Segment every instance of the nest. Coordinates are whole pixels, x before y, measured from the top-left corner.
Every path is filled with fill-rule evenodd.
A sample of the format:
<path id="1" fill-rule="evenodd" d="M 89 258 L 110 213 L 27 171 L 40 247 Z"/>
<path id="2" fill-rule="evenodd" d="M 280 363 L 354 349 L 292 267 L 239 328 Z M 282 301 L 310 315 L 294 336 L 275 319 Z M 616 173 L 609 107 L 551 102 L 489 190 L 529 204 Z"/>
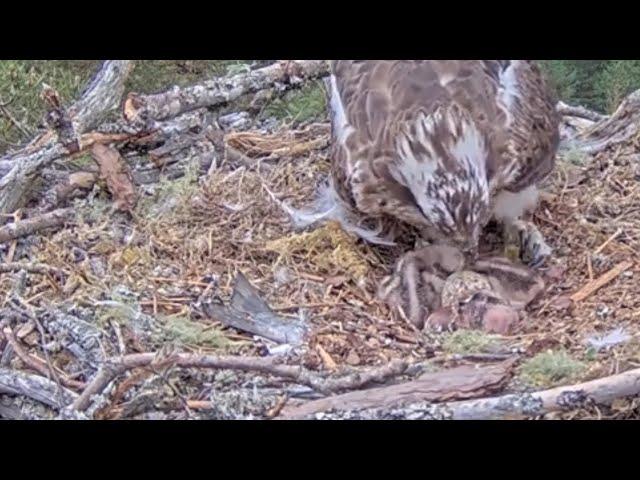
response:
<path id="1" fill-rule="evenodd" d="M 388 272 L 397 257 L 412 246 L 378 247 L 363 243 L 331 223 L 305 231 L 296 231 L 276 199 L 297 207 L 306 206 L 329 171 L 327 125 L 315 125 L 300 131 L 283 131 L 272 134 L 245 132 L 228 134 L 224 143 L 244 157 L 244 165 L 236 169 L 224 163 L 201 180 L 190 174 L 174 182 L 161 183 L 139 201 L 131 219 L 111 211 L 108 199 L 99 193 L 76 204 L 77 217 L 75 225 L 55 233 L 21 241 L 23 257 L 65 272 L 64 284 L 51 275 L 30 275 L 19 295 L 30 309 L 77 304 L 93 309 L 103 301 L 123 301 L 117 292 L 131 292 L 130 300 L 142 312 L 160 320 L 165 333 L 172 324 L 180 326 L 177 333 L 156 340 L 177 339 L 191 350 L 242 353 L 259 351 L 259 346 L 248 335 L 226 329 L 202 316 L 197 305 L 204 298 L 229 299 L 237 272 L 241 272 L 259 289 L 275 312 L 309 319 L 314 331 L 304 365 L 320 370 L 331 365 L 379 365 L 396 358 L 430 358 L 442 351 L 441 343 L 415 330 L 410 324 L 394 321 L 388 307 L 375 299 L 376 284 Z M 631 147 L 602 153 L 586 166 L 560 162 L 547 187 L 548 194 L 534 218 L 554 251 L 547 292 L 529 311 L 516 333 L 504 340 L 508 348 L 523 348 L 527 355 L 560 348 L 589 365 L 584 377 L 604 376 L 637 365 L 640 295 L 637 267 L 634 263 L 594 292 L 575 302 L 570 297 L 624 261 L 633 260 L 640 249 L 640 161 Z M 624 329 L 632 339 L 611 349 L 589 350 L 586 338 L 618 328 Z M 2 274 L 0 289 L 8 300 L 16 291 L 16 275 Z M 135 337 L 125 335 L 124 342 L 133 342 Z M 194 324 L 209 333 L 193 331 Z"/>

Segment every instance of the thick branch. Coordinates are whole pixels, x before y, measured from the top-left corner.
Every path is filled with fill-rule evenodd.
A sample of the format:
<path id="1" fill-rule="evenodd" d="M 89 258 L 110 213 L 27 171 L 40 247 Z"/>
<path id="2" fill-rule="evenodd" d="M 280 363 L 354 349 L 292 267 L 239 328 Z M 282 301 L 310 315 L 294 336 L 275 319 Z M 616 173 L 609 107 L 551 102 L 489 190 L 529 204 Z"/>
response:
<path id="1" fill-rule="evenodd" d="M 348 411 L 364 409 L 389 409 L 399 406 L 419 402 L 438 402 L 476 397 L 494 393 L 503 387 L 514 364 L 513 358 L 499 364 L 479 367 L 466 365 L 451 369 L 433 373 L 426 373 L 415 380 L 399 384 L 360 391 L 355 391 L 332 397 L 325 398 L 305 403 L 299 406 L 285 408 L 281 414 L 281 418 L 288 419 L 300 419 L 309 417 L 318 412 L 333 411 Z"/>
<path id="2" fill-rule="evenodd" d="M 612 146 L 624 143 L 635 137 L 640 131 L 640 89 L 627 97 L 610 117 L 606 117 L 595 123 L 583 131 L 581 131 L 570 140 L 572 146 L 579 149 L 585 153 L 594 155 Z"/>
<path id="3" fill-rule="evenodd" d="M 351 372 L 342 377 L 336 378 L 326 378 L 303 367 L 279 364 L 272 358 L 223 356 L 198 355 L 194 354 L 176 354 L 159 360 L 156 353 L 143 353 L 114 358 L 107 361 L 77 400 L 73 403 L 72 408 L 82 411 L 89 407 L 91 396 L 100 393 L 119 375 L 130 369 L 152 366 L 162 364 L 170 364 L 185 368 L 228 369 L 234 370 L 253 371 L 284 378 L 296 383 L 303 384 L 323 393 L 328 393 L 360 388 L 375 382 L 382 382 L 388 379 L 401 374 L 406 370 L 407 364 L 402 361 L 393 361 L 387 365 L 367 371 Z"/>
<path id="4" fill-rule="evenodd" d="M 77 394 L 58 385 L 54 382 L 43 377 L 11 369 L 4 368 L 0 368 L 0 393 L 14 395 L 22 395 L 40 402 L 54 408 L 60 408 L 73 402 L 76 398 Z"/>
<path id="5" fill-rule="evenodd" d="M 116 109 L 120 104 L 124 91 L 126 80 L 134 65 L 131 60 L 110 60 L 104 62 L 87 86 L 78 101 L 69 109 L 70 115 L 75 125 L 76 132 L 83 133 L 92 129 L 100 123 L 110 111 Z"/>
<path id="6" fill-rule="evenodd" d="M 535 418 L 551 412 L 570 411 L 591 406 L 610 404 L 614 399 L 637 396 L 640 392 L 640 369 L 636 369 L 624 373 L 579 384 L 559 387 L 539 392 L 519 394 L 510 394 L 497 397 L 476 399 L 447 403 L 435 403 L 428 401 L 422 401 L 389 408 L 366 408 L 355 410 L 335 410 L 324 413 L 323 417 L 327 419 L 391 419 L 404 418 L 419 419 L 487 420 Z M 304 408 L 307 404 L 299 408 Z"/>
<path id="7" fill-rule="evenodd" d="M 603 120 L 607 118 L 607 116 L 598 113 L 581 106 L 573 106 L 566 104 L 563 102 L 559 102 L 557 105 L 557 111 L 563 116 L 567 116 L 583 118 L 591 121 L 596 122 Z"/>
<path id="8" fill-rule="evenodd" d="M 275 62 L 277 63 L 253 71 L 224 78 L 210 80 L 198 85 L 187 87 L 175 87 L 166 92 L 150 95 L 129 94 L 124 104 L 123 113 L 125 119 L 130 122 L 139 122 L 146 123 L 171 118 L 186 112 L 205 107 L 211 107 L 221 105 L 234 100 L 243 95 L 271 87 L 277 82 L 286 83 L 292 65 L 288 65 L 289 62 Z M 319 77 L 328 73 L 328 66 L 326 62 L 318 60 L 301 61 L 291 62 L 301 77 L 308 78 Z"/>
<path id="9" fill-rule="evenodd" d="M 620 374 L 570 386 L 564 386 L 530 394 L 508 395 L 493 398 L 463 401 L 449 404 L 445 407 L 452 412 L 452 418 L 465 420 L 482 419 L 522 418 L 536 416 L 555 411 L 570 411 L 590 403 L 607 404 L 618 398 L 640 395 L 640 369 L 634 369 Z"/>

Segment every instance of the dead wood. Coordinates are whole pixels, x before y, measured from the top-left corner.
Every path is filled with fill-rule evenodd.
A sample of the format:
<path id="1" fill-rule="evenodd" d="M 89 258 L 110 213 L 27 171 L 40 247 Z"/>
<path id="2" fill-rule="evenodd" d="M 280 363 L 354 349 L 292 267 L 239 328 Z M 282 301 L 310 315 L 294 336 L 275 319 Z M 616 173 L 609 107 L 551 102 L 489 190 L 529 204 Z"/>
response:
<path id="1" fill-rule="evenodd" d="M 570 297 L 573 302 L 578 302 L 586 299 L 601 288 L 609 283 L 633 266 L 633 263 L 629 261 L 624 261 L 613 268 L 598 278 L 590 282 Z"/>
<path id="2" fill-rule="evenodd" d="M 30 368 L 46 377 L 54 376 L 54 380 L 69 388 L 83 389 L 86 385 L 82 382 L 70 379 L 62 372 L 58 372 L 50 371 L 46 362 L 24 351 L 13 332 L 9 327 L 5 327 L 2 332 L 9 345 L 11 346 L 15 354 Z"/>
<path id="3" fill-rule="evenodd" d="M 168 91 L 152 95 L 141 95 L 130 92 L 123 106 L 123 117 L 131 123 L 148 125 L 158 120 L 165 120 L 187 112 L 206 107 L 213 107 L 228 103 L 248 93 L 253 93 L 273 86 L 278 82 L 290 85 L 296 83 L 291 81 L 292 66 L 296 67 L 296 77 L 310 78 L 319 77 L 328 73 L 328 63 L 321 60 L 303 60 L 294 62 L 277 62 L 271 65 L 245 73 L 223 78 L 210 80 L 198 85 L 187 87 L 175 87 Z"/>
<path id="4" fill-rule="evenodd" d="M 492 398 L 462 401 L 443 405 L 443 407 L 450 411 L 453 419 L 470 420 L 495 419 L 513 419 L 537 416 L 556 411 L 569 411 L 594 404 L 605 405 L 616 399 L 633 396 L 640 394 L 640 369 L 635 369 L 620 374 L 574 385 L 564 386 L 534 393 L 506 395 Z"/>
<path id="5" fill-rule="evenodd" d="M 4 368 L 0 368 L 0 393 L 12 395 L 22 395 L 54 408 L 61 408 L 71 403 L 77 398 L 77 394 L 67 389 L 44 377 L 12 369 Z"/>
<path id="6" fill-rule="evenodd" d="M 101 393 L 118 375 L 135 368 L 155 368 L 170 365 L 186 368 L 228 369 L 234 370 L 253 371 L 269 375 L 277 376 L 293 382 L 309 386 L 315 390 L 326 394 L 364 387 L 373 383 L 380 383 L 403 373 L 407 367 L 407 362 L 395 360 L 384 366 L 362 371 L 348 371 L 344 376 L 335 378 L 328 378 L 299 366 L 279 364 L 277 359 L 272 358 L 252 357 L 218 356 L 190 354 L 173 354 L 165 356 L 154 353 L 144 353 L 112 358 L 106 361 L 84 391 L 73 403 L 72 408 L 82 411 L 88 408 L 92 396 Z"/>
<path id="7" fill-rule="evenodd" d="M 276 342 L 294 345 L 302 345 L 308 333 L 308 326 L 298 320 L 279 316 L 263 301 L 258 292 L 248 281 L 243 274 L 239 273 L 236 277 L 234 291 L 229 307 L 215 304 L 204 304 L 204 311 L 209 317 L 220 322 L 224 325 L 260 336 Z"/>
<path id="8" fill-rule="evenodd" d="M 578 149 L 584 153 L 594 155 L 613 146 L 623 144 L 632 140 L 640 133 L 640 89 L 625 98 L 618 108 L 611 116 L 602 118 L 583 130 L 579 130 L 575 136 L 570 139 L 571 147 Z"/>
<path id="9" fill-rule="evenodd" d="M 38 216 L 7 224 L 0 228 L 0 243 L 5 242 L 29 235 L 50 228 L 59 227 L 63 225 L 73 218 L 74 211 L 69 208 L 65 208 L 52 211 Z"/>
<path id="10" fill-rule="evenodd" d="M 280 418 L 285 419 L 303 419 L 319 412 L 332 411 L 345 411 L 365 409 L 387 409 L 417 402 L 440 402 L 472 398 L 494 393 L 503 388 L 509 376 L 515 361 L 513 358 L 499 364 L 477 367 L 473 365 L 466 365 L 438 372 L 424 374 L 415 380 L 394 385 L 351 392 L 336 396 L 321 399 L 305 403 L 299 406 L 284 408 L 281 413 Z"/>
<path id="11" fill-rule="evenodd" d="M 0 273 L 19 272 L 24 270 L 29 273 L 56 275 L 61 275 L 63 272 L 59 269 L 50 266 L 45 264 L 27 263 L 19 262 L 11 262 L 7 263 L 0 263 Z"/>
<path id="12" fill-rule="evenodd" d="M 86 88 L 78 101 L 60 113 L 64 120 L 59 127 L 65 129 L 63 138 L 59 138 L 60 132 L 52 129 L 40 135 L 20 151 L 7 155 L 0 159 L 0 163 L 8 161 L 14 165 L 0 180 L 0 213 L 12 212 L 27 200 L 30 188 L 41 169 L 58 159 L 81 150 L 99 139 L 94 136 L 87 138 L 81 135 L 95 127 L 109 111 L 117 107 L 124 92 L 124 83 L 134 63 L 127 60 L 111 60 L 103 63 L 100 69 Z"/>
<path id="13" fill-rule="evenodd" d="M 572 106 L 562 102 L 557 103 L 557 111 L 563 116 L 575 117 L 582 118 L 589 120 L 593 122 L 598 122 L 607 118 L 607 116 L 588 109 L 582 106 Z"/>

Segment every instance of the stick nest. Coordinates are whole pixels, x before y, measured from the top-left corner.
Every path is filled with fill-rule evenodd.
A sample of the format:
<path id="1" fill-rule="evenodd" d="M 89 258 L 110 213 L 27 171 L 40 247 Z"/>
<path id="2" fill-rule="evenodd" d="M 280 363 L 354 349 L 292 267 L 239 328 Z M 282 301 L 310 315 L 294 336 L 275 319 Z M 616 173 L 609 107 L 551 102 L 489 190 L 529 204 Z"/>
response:
<path id="1" fill-rule="evenodd" d="M 113 212 L 109 197 L 96 189 L 88 199 L 76 201 L 76 224 L 53 234 L 32 236 L 4 249 L 11 261 L 28 261 L 46 265 L 62 273 L 29 274 L 20 287 L 17 273 L 1 273 L 0 290 L 5 296 L 5 307 L 18 296 L 23 308 L 40 311 L 85 309 L 85 318 L 97 323 L 111 341 L 107 348 L 117 353 L 118 338 L 108 327 L 115 316 L 104 316 L 104 305 L 114 302 L 131 306 L 134 313 L 121 314 L 122 341 L 127 352 L 140 351 L 170 339 L 191 350 L 243 354 L 261 352 L 261 342 L 202 317 L 198 304 L 207 297 L 228 301 L 237 272 L 241 271 L 263 294 L 270 306 L 279 313 L 309 319 L 314 333 L 302 363 L 313 369 L 331 369 L 341 365 L 380 365 L 396 358 L 427 359 L 442 353 L 441 339 L 425 336 L 407 324 L 395 322 L 386 306 L 375 299 L 376 286 L 400 254 L 413 247 L 410 242 L 394 247 L 374 247 L 361 242 L 331 223 L 305 231 L 295 231 L 287 215 L 271 195 L 298 208 L 309 204 L 329 170 L 327 124 L 319 124 L 300 130 L 283 130 L 275 133 L 237 132 L 226 135 L 225 144 L 243 158 L 240 166 L 225 162 L 200 179 L 193 169 L 178 180 L 162 182 L 144 192 L 131 216 Z M 517 333 L 503 340 L 506 349 L 521 348 L 528 357 L 549 350 L 563 350 L 588 366 L 584 377 L 605 376 L 637 365 L 640 360 L 637 341 L 640 292 L 636 254 L 640 248 L 640 162 L 633 145 L 602 153 L 584 165 L 560 161 L 547 186 L 548 194 L 534 217 L 555 252 L 547 273 L 549 290 L 529 312 Z M 614 347 L 595 351 L 586 344 L 588 336 L 601 334 L 622 327 L 632 339 Z M 571 301 L 569 297 L 625 260 L 632 265 L 582 301 Z M 129 323 L 132 315 L 154 317 L 159 332 L 147 338 L 136 333 Z M 37 329 L 19 336 L 44 358 Z M 63 353 L 51 355 L 62 370 L 70 360 Z"/>

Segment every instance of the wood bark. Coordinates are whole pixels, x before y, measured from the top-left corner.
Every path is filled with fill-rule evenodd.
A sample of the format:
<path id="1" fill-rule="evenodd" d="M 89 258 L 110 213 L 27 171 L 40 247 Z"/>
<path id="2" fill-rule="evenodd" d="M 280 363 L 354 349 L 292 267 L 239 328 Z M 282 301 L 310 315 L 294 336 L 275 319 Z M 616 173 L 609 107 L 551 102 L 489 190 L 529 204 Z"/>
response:
<path id="1" fill-rule="evenodd" d="M 611 116 L 605 117 L 583 129 L 578 130 L 574 136 L 569 139 L 568 143 L 571 148 L 577 149 L 586 154 L 594 155 L 616 145 L 627 143 L 634 138 L 640 133 L 640 90 L 638 90 L 626 97 L 618 108 Z"/>
<path id="2" fill-rule="evenodd" d="M 537 416 L 547 413 L 561 411 L 570 411 L 578 408 L 595 404 L 608 404 L 616 399 L 640 395 L 640 369 L 635 369 L 620 374 L 575 385 L 563 386 L 529 394 L 514 394 L 491 398 L 462 401 L 448 404 L 443 407 L 450 410 L 453 419 L 472 420 L 518 418 L 523 418 Z"/>
<path id="3" fill-rule="evenodd" d="M 406 404 L 421 402 L 439 402 L 472 398 L 497 392 L 502 389 L 514 364 L 514 360 L 510 359 L 499 364 L 483 366 L 478 368 L 472 365 L 466 365 L 438 372 L 424 374 L 415 380 L 399 384 L 360 391 L 356 391 L 308 402 L 294 407 L 285 407 L 280 414 L 281 419 L 301 419 L 309 417 L 318 412 L 337 410 L 346 411 L 364 409 L 388 409 Z"/>
<path id="4" fill-rule="evenodd" d="M 607 116 L 591 110 L 581 106 L 572 106 L 562 102 L 557 103 L 557 110 L 562 116 L 566 116 L 582 118 L 589 120 L 593 122 L 598 122 L 607 118 Z"/>
<path id="5" fill-rule="evenodd" d="M 14 395 L 22 395 L 40 402 L 54 408 L 61 408 L 73 402 L 76 398 L 77 394 L 65 388 L 58 385 L 54 382 L 38 375 L 30 374 L 17 370 L 5 368 L 0 368 L 0 393 Z"/>

